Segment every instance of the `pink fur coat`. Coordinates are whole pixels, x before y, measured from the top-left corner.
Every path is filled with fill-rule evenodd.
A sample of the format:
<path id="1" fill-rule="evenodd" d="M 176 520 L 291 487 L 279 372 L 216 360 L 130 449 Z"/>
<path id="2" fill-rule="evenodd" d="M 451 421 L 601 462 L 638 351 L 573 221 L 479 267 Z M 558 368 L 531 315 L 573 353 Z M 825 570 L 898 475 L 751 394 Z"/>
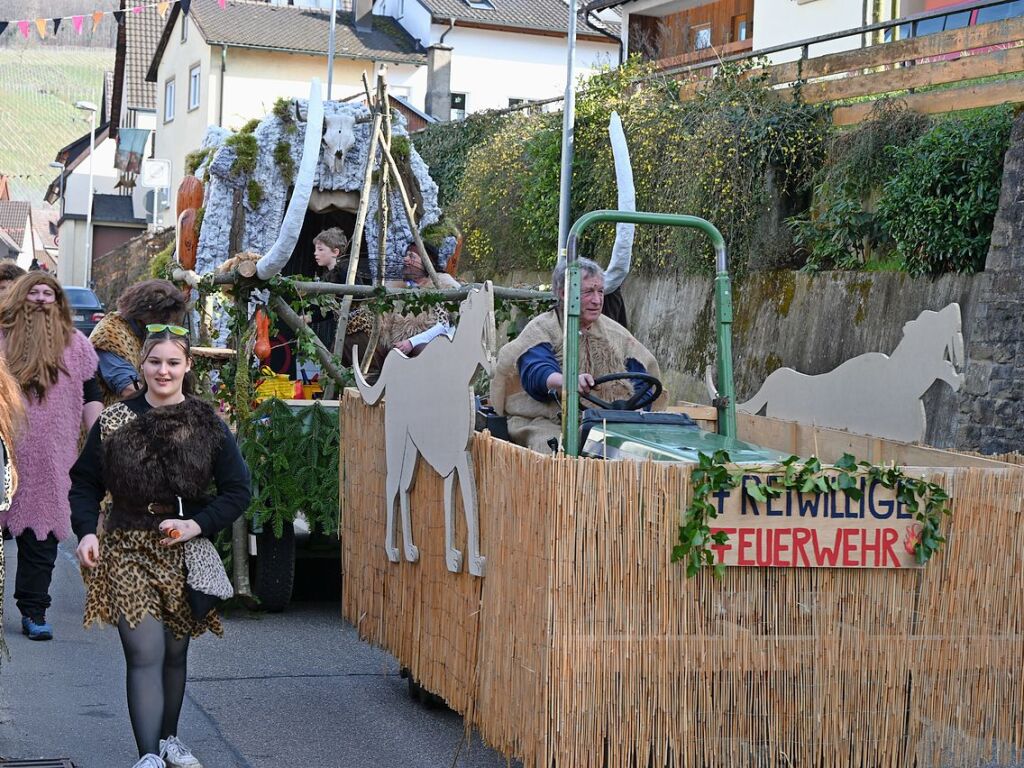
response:
<path id="1" fill-rule="evenodd" d="M 14 454 L 17 460 L 19 485 L 9 510 L 0 515 L 0 526 L 7 528 L 16 536 L 31 528 L 39 540 L 44 540 L 51 531 L 61 541 L 71 534 L 68 494 L 71 485 L 69 471 L 76 459 L 83 414 L 83 383 L 96 375 L 98 358 L 91 344 L 83 334 L 75 330 L 63 359 L 69 374 L 61 374 L 42 402 L 32 399 L 26 401 L 27 424 L 15 441 Z"/>

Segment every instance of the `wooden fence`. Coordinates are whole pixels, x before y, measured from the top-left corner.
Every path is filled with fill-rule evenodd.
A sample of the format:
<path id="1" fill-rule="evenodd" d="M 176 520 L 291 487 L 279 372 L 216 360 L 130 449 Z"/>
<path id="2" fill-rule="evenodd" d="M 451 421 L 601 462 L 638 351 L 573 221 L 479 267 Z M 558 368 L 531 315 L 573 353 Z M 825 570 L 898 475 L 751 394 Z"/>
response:
<path id="1" fill-rule="evenodd" d="M 429 689 L 440 694 L 498 751 L 520 757 L 527 768 L 625 766 L 963 766 L 1010 762 L 1024 757 L 1024 596 L 1018 581 L 1024 567 L 1024 470 L 984 460 L 967 460 L 921 471 L 943 483 L 954 497 L 948 547 L 921 571 L 883 570 L 734 568 L 721 580 L 685 577 L 683 567 L 670 561 L 680 515 L 690 495 L 689 466 L 546 457 L 478 434 L 473 441 L 486 578 L 450 573 L 445 567 L 441 479 L 421 463 L 411 497 L 413 535 L 420 550 L 419 563 L 389 563 L 384 552 L 384 453 L 382 408 L 370 409 L 349 393 L 342 404 L 343 454 L 343 613 L 365 639 L 389 650 Z M 900 461 L 900 444 L 887 443 L 887 454 Z M 758 436 L 770 438 L 776 425 L 762 424 Z"/>
<path id="2" fill-rule="evenodd" d="M 870 114 L 874 101 L 884 96 L 899 96 L 913 110 L 923 113 L 942 113 L 1008 103 L 1024 103 L 1024 16 L 991 23 L 770 66 L 764 71 L 770 83 L 782 93 L 809 103 L 831 103 L 835 105 L 833 120 L 837 126 L 861 122 Z M 680 98 L 691 99 L 708 73 L 706 69 L 689 71 L 679 76 L 686 81 L 681 89 Z"/>

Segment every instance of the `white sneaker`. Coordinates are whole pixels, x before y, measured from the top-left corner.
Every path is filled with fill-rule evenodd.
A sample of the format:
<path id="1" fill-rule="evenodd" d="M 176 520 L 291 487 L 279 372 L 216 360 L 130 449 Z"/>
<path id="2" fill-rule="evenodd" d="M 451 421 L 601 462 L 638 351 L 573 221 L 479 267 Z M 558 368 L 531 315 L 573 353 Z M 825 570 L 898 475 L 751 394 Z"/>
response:
<path id="1" fill-rule="evenodd" d="M 166 764 L 163 759 L 157 755 L 151 753 L 147 753 L 140 758 L 133 768 L 166 768 Z"/>
<path id="2" fill-rule="evenodd" d="M 165 762 L 166 768 L 203 768 L 201 763 L 195 757 L 190 750 L 175 736 L 170 736 L 168 739 L 160 741 L 160 753 Z"/>

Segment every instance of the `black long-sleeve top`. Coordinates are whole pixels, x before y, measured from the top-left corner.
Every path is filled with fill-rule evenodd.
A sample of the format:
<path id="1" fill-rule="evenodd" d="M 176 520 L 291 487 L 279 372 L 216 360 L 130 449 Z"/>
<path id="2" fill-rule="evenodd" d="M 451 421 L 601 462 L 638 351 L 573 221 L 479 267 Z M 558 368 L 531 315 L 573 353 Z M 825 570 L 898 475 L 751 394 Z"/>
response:
<path id="1" fill-rule="evenodd" d="M 198 524 L 204 536 L 211 537 L 232 524 L 247 508 L 251 500 L 250 473 L 227 426 L 222 422 L 223 435 L 220 448 L 216 455 L 213 473 L 216 490 L 215 496 L 202 502 L 183 500 L 183 518 L 192 519 Z M 98 420 L 91 429 L 81 453 L 70 471 L 72 486 L 69 494 L 72 527 L 79 539 L 86 535 L 96 534 L 101 503 L 107 491 L 103 479 L 103 451 L 100 433 L 100 424 Z M 154 408 L 143 395 L 122 402 L 138 416 Z"/>

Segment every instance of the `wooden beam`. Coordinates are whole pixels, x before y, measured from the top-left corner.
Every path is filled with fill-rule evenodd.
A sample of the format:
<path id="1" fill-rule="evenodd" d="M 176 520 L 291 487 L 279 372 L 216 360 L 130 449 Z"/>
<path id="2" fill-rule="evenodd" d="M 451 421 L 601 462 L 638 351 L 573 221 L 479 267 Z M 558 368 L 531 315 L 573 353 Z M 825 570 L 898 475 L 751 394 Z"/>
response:
<path id="1" fill-rule="evenodd" d="M 994 23 L 979 25 L 917 38 L 876 45 L 810 58 L 801 62 L 788 62 L 767 68 L 770 84 L 790 83 L 798 79 L 810 80 L 849 71 L 961 52 L 973 49 L 1010 43 L 1018 43 L 1024 39 L 1024 16 Z M 764 70 L 754 70 L 755 74 Z"/>
<path id="2" fill-rule="evenodd" d="M 1024 71 L 1024 46 L 1010 49 L 999 49 L 982 54 L 962 57 L 951 61 L 942 60 L 901 68 L 864 74 L 851 74 L 846 77 L 804 84 L 801 90 L 801 98 L 807 103 L 833 102 L 861 96 L 881 94 L 950 83 L 955 83 L 1003 74 L 1012 74 Z M 777 92 L 788 97 L 794 93 L 795 88 L 785 88 Z M 1024 88 L 1024 84 L 1018 83 L 1019 87 Z"/>
<path id="3" fill-rule="evenodd" d="M 1005 103 L 1014 104 L 1024 102 L 1024 79 L 998 81 L 921 93 L 908 94 L 900 97 L 910 109 L 923 114 L 937 114 L 997 105 Z M 856 124 L 868 118 L 875 102 L 870 101 L 836 108 L 833 114 L 833 124 L 838 126 Z"/>

